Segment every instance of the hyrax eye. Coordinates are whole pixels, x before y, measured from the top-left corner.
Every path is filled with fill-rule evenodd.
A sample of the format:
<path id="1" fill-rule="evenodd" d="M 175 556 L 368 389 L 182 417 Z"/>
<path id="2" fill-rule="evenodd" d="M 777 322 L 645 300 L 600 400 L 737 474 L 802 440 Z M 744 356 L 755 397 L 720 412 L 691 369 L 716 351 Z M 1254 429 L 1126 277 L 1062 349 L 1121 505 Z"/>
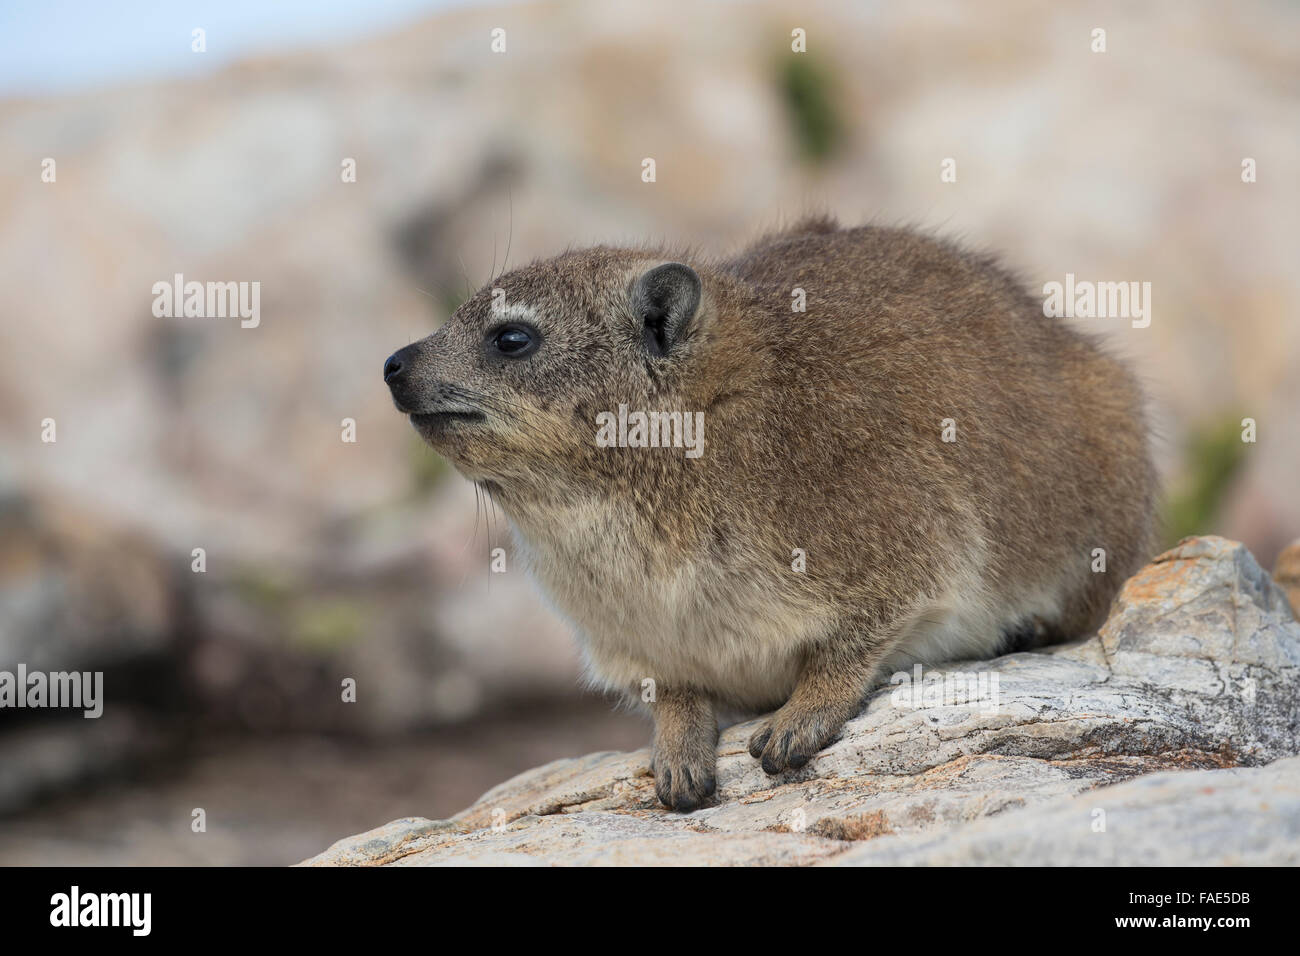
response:
<path id="1" fill-rule="evenodd" d="M 489 334 L 488 341 L 492 350 L 501 355 L 511 358 L 523 358 L 535 351 L 540 343 L 540 337 L 536 330 L 524 325 L 512 324 L 495 330 Z"/>

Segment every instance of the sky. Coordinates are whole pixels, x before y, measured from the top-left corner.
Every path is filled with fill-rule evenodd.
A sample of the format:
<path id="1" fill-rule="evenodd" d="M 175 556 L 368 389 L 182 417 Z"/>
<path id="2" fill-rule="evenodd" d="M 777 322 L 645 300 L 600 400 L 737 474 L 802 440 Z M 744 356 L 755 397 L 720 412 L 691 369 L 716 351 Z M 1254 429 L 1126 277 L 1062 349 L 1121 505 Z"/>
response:
<path id="1" fill-rule="evenodd" d="M 191 74 L 211 70 L 250 54 L 289 50 L 382 31 L 418 19 L 438 9 L 471 4 L 482 0 L 169 0 L 0 0 L 0 97 L 79 90 L 116 82 Z M 197 27 L 206 30 L 206 52 L 198 55 L 191 50 L 192 31 Z"/>

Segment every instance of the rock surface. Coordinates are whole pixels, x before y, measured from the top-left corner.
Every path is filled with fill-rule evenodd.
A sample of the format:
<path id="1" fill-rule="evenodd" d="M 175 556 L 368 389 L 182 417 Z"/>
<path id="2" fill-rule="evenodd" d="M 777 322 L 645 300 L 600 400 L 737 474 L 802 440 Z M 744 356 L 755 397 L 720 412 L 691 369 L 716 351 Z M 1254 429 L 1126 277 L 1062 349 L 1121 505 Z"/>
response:
<path id="1" fill-rule="evenodd" d="M 504 782 L 450 820 L 404 819 L 342 841 L 305 863 L 313 865 L 764 864 L 1215 864 L 1300 862 L 1300 758 L 1300 709 L 1300 629 L 1283 594 L 1242 545 L 1218 537 L 1190 538 L 1158 557 L 1126 584 L 1099 635 L 1039 652 L 1013 654 L 988 662 L 951 664 L 922 674 L 899 675 L 877 691 L 837 740 L 802 770 L 769 779 L 744 749 L 753 722 L 725 729 L 718 745 L 719 794 L 716 803 L 686 816 L 667 813 L 656 804 L 645 750 L 556 761 Z"/>

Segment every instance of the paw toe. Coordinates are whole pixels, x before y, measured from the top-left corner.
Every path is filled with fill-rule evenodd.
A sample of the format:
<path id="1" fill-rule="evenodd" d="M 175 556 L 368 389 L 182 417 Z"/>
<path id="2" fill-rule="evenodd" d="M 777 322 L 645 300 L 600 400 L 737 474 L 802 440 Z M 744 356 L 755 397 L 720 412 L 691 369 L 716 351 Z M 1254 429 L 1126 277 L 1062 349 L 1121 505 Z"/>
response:
<path id="1" fill-rule="evenodd" d="M 796 770 L 805 766 L 834 736 L 834 732 L 827 730 L 827 724 L 815 715 L 797 717 L 778 713 L 774 719 L 750 740 L 750 753 L 761 762 L 762 769 L 769 775 L 775 775 L 787 770 Z"/>
<path id="2" fill-rule="evenodd" d="M 652 766 L 655 782 L 656 795 L 663 805 L 678 812 L 689 812 L 701 806 L 716 792 L 716 775 L 712 768 L 690 766 L 685 764 L 671 765 L 664 761 L 656 761 Z"/>

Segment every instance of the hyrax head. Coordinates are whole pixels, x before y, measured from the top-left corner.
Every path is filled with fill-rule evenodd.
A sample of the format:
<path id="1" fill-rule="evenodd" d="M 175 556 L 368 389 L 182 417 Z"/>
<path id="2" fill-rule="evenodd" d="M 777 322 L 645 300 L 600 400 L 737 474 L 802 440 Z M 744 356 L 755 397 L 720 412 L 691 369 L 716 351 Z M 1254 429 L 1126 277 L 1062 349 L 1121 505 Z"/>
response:
<path id="1" fill-rule="evenodd" d="M 701 345 L 699 333 L 710 307 L 699 274 L 688 266 L 641 252 L 599 248 L 570 253 L 508 273 L 470 297 L 436 333 L 395 352 L 385 363 L 383 374 L 398 411 L 407 414 L 422 438 L 472 480 L 500 482 L 577 473 L 597 455 L 595 415 L 617 409 L 620 403 L 662 405 L 677 400 Z"/>

